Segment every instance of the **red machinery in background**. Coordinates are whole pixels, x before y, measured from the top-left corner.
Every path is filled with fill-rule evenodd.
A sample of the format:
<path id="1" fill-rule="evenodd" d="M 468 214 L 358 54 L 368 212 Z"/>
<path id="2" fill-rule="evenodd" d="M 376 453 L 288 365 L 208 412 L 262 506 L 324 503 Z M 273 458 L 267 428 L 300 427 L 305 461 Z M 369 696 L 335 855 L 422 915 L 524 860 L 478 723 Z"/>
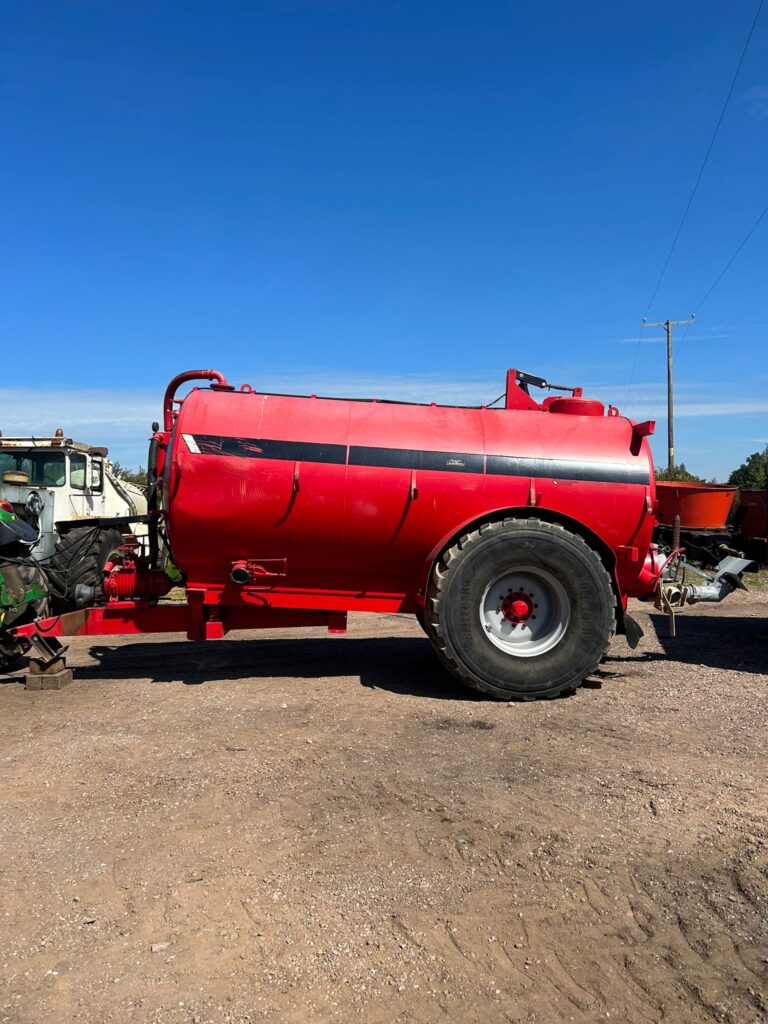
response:
<path id="1" fill-rule="evenodd" d="M 18 628 L 16 638 L 35 643 L 39 657 L 54 636 L 181 631 L 192 639 L 216 639 L 233 629 L 326 624 L 331 631 L 343 631 L 349 610 L 416 614 L 444 664 L 468 686 L 505 700 L 549 697 L 575 688 L 598 664 L 616 630 L 635 643 L 641 632 L 625 610 L 628 596 L 674 605 L 720 599 L 740 584 L 741 563 L 732 558 L 715 576 L 689 583 L 681 577 L 679 553 L 664 558 L 652 543 L 656 490 L 648 438 L 654 423 L 635 423 L 572 388 L 560 388 L 531 375 L 510 369 L 503 408 L 477 408 L 259 393 L 246 384 L 236 391 L 218 371 L 198 370 L 178 375 L 166 390 L 162 429 L 156 423 L 150 447 L 149 545 L 146 551 L 129 542 L 106 564 L 103 595 L 85 589 L 78 596 L 83 609 Z M 180 576 L 187 594 L 184 602 L 160 601 Z M 177 388 L 198 378 L 211 383 L 178 399 Z M 534 401 L 530 386 L 571 392 Z"/>
<path id="2" fill-rule="evenodd" d="M 725 554 L 751 559 L 756 567 L 768 565 L 768 492 L 764 491 L 739 489 L 735 486 L 684 482 L 657 482 L 657 516 L 659 523 L 655 536 L 656 540 L 675 549 L 683 545 L 688 556 L 708 566 L 715 566 Z M 734 512 L 733 505 L 738 495 L 738 503 Z"/>
<path id="3" fill-rule="evenodd" d="M 736 511 L 733 524 L 736 546 L 744 549 L 745 555 L 764 566 L 768 564 L 768 490 L 752 490 L 740 489 L 739 494 L 739 505 Z"/>

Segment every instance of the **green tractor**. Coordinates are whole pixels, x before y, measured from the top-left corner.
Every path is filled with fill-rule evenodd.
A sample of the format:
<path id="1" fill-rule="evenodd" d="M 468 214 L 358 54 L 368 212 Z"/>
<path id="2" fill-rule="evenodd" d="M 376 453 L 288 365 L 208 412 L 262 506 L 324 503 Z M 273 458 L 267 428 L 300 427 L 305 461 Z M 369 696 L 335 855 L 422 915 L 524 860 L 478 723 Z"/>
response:
<path id="1" fill-rule="evenodd" d="M 38 531 L 16 516 L 8 502 L 0 501 L 0 672 L 4 672 L 11 668 L 16 658 L 25 653 L 26 648 L 8 635 L 9 628 L 21 625 L 45 613 L 48 604 L 49 588 L 41 565 L 31 556 L 31 548 L 38 542 Z"/>

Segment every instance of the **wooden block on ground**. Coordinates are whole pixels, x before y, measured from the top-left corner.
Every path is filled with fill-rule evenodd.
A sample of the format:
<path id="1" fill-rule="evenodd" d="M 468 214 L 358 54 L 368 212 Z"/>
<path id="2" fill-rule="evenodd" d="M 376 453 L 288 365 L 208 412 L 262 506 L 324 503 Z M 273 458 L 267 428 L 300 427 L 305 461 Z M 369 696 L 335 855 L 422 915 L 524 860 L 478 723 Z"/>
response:
<path id="1" fill-rule="evenodd" d="M 73 680 L 73 674 L 71 669 L 63 669 L 59 671 L 50 673 L 28 673 L 25 678 L 25 690 L 58 690 L 70 684 Z"/>

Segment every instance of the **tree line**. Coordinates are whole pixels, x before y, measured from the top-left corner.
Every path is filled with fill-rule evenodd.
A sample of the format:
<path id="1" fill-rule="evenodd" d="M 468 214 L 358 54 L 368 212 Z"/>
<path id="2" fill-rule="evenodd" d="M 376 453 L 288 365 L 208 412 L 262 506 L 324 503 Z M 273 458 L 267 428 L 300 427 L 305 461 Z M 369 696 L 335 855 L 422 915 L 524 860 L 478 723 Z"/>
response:
<path id="1" fill-rule="evenodd" d="M 119 461 L 115 460 L 112 464 L 112 469 L 117 477 L 128 482 L 146 489 L 147 481 L 147 472 L 146 468 L 140 466 L 137 470 L 133 470 L 123 466 Z"/>
<path id="2" fill-rule="evenodd" d="M 763 450 L 752 453 L 735 469 L 730 473 L 727 483 L 744 490 L 765 490 L 768 486 L 768 443 Z M 714 479 L 707 481 L 688 470 L 682 461 L 671 470 L 656 468 L 656 479 L 662 481 L 709 483 L 716 483 Z"/>

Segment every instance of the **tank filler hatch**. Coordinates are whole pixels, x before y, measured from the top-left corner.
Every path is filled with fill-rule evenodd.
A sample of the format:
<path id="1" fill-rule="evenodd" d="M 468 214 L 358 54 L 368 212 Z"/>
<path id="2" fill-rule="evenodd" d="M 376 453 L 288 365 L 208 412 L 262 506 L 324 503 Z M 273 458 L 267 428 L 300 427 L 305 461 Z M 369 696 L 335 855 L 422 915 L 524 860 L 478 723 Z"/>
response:
<path id="1" fill-rule="evenodd" d="M 561 391 L 570 393 L 572 399 L 582 399 L 582 388 L 578 387 L 554 384 L 542 377 L 512 368 L 507 371 L 505 405 L 505 409 L 530 409 L 535 410 L 546 408 L 546 403 L 557 400 L 555 396 L 545 400 L 542 404 L 537 403 L 531 396 L 530 387 L 536 387 L 545 390 Z"/>

